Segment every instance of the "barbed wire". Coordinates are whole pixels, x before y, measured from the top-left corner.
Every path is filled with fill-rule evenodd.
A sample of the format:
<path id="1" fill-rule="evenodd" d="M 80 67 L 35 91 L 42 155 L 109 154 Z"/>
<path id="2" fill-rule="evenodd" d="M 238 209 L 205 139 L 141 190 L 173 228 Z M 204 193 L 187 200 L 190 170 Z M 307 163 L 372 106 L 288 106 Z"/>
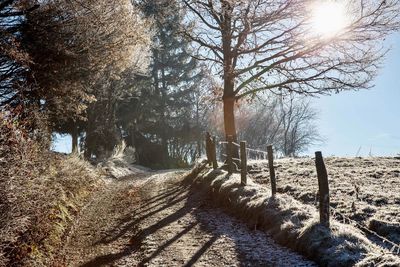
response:
<path id="1" fill-rule="evenodd" d="M 393 247 L 389 250 L 391 254 L 399 255 L 400 253 L 400 244 L 396 244 L 396 243 L 380 235 L 376 232 L 368 228 L 367 226 L 360 223 L 350 218 L 339 211 L 336 208 L 330 207 L 332 212 L 332 216 L 336 218 L 337 220 L 338 215 L 340 216 L 344 224 L 346 224 L 352 225 L 380 239 L 383 243 L 387 243 Z M 246 147 L 246 151 L 261 154 L 266 157 L 268 156 L 268 152 L 256 149 Z M 240 147 L 239 143 L 233 142 L 232 143 L 235 147 Z M 228 142 L 224 141 L 220 141 L 219 143 L 220 145 L 224 144 L 228 144 Z M 350 180 L 355 184 L 354 178 Z M 221 156 L 227 157 L 226 153 Z M 238 160 L 240 159 L 235 159 Z M 346 222 L 347 219 L 347 223 Z"/>
<path id="2" fill-rule="evenodd" d="M 241 159 L 237 158 L 232 157 L 233 160 L 241 161 L 239 160 Z M 220 155 L 227 158 L 227 154 L 222 154 Z"/>
<path id="3" fill-rule="evenodd" d="M 377 237 L 381 239 L 383 243 L 387 243 L 391 245 L 392 247 L 389 251 L 393 254 L 399 255 L 400 253 L 400 244 L 397 244 L 380 235 L 376 232 L 368 228 L 367 226 L 363 225 L 352 219 L 340 212 L 336 209 L 332 207 L 330 207 L 333 212 L 332 215 L 335 217 L 337 214 L 341 216 L 343 220 L 343 224 L 344 222 L 346 224 L 346 219 L 349 223 L 348 224 L 352 225 Z M 396 247 L 397 249 L 396 253 L 395 251 Z"/>
<path id="4" fill-rule="evenodd" d="M 347 224 L 352 225 L 380 239 L 383 243 L 387 243 L 393 247 L 389 250 L 391 254 L 399 255 L 400 253 L 400 244 L 396 244 L 396 243 L 380 235 L 376 232 L 368 228 L 367 226 L 360 223 L 350 218 L 339 211 L 336 208 L 330 207 L 332 212 L 333 218 L 334 216 L 337 220 L 338 214 L 342 219 L 344 224 Z M 268 156 L 268 152 L 256 149 L 246 147 L 246 151 L 261 154 L 266 157 Z M 235 147 L 240 147 L 239 143 L 233 142 L 232 143 Z M 228 144 L 228 142 L 224 141 L 220 141 L 219 143 L 220 145 L 224 144 Z M 351 179 L 354 185 L 355 182 L 354 179 Z M 221 156 L 227 157 L 226 153 Z M 347 221 L 349 223 L 346 223 L 346 219 Z"/>
<path id="5" fill-rule="evenodd" d="M 262 154 L 264 158 L 267 158 L 268 154 L 268 152 L 256 149 L 246 147 L 246 151 L 252 152 L 255 153 Z M 219 143 L 220 145 L 224 144 L 228 144 L 228 142 L 224 141 L 220 141 Z M 240 148 L 240 144 L 233 142 L 232 143 L 233 145 Z"/>

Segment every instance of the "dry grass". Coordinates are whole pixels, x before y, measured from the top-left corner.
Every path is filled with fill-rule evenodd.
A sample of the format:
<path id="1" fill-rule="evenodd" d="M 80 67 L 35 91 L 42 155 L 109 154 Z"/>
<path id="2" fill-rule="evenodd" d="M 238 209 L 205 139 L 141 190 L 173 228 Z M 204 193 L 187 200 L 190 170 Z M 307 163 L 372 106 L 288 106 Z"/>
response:
<path id="1" fill-rule="evenodd" d="M 6 117 L 2 117 L 3 121 L 0 130 L 0 224 L 0 266 L 47 266 L 55 264 L 54 258 L 57 248 L 61 245 L 63 236 L 66 232 L 71 222 L 88 197 L 102 182 L 96 170 L 88 164 L 76 157 L 67 157 L 48 152 L 37 140 L 33 140 L 16 121 L 12 121 Z"/>
<path id="2" fill-rule="evenodd" d="M 396 158 L 333 158 L 325 158 L 329 179 L 331 198 L 331 206 L 346 216 L 368 227 L 396 243 L 400 244 L 400 160 Z M 284 159 L 276 160 L 277 187 L 279 192 L 288 194 L 304 203 L 316 206 L 318 202 L 318 186 L 314 160 L 310 158 L 300 158 L 296 159 Z M 269 185 L 268 163 L 251 163 L 251 176 L 256 183 Z M 380 242 L 372 237 L 373 241 Z"/>
<path id="3" fill-rule="evenodd" d="M 360 266 L 365 266 L 385 264 L 394 266 L 400 262 L 398 257 L 392 255 L 386 250 L 370 242 L 361 231 L 351 226 L 333 220 L 330 230 L 318 224 L 318 215 L 315 207 L 304 204 L 285 194 L 280 194 L 273 199 L 268 189 L 253 182 L 250 178 L 246 187 L 240 186 L 240 176 L 235 174 L 230 176 L 222 170 L 212 171 L 208 169 L 193 179 L 194 183 L 208 190 L 216 203 L 225 207 L 234 215 L 241 218 L 252 227 L 265 229 L 269 233 L 280 243 L 294 249 L 315 260 L 323 266 L 352 266 L 356 264 Z"/>

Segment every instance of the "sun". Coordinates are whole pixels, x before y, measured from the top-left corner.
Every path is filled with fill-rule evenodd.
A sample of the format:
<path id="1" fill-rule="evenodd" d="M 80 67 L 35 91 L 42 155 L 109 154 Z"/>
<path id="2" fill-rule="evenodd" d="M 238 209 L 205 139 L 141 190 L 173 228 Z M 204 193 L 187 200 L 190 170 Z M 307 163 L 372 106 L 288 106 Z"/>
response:
<path id="1" fill-rule="evenodd" d="M 334 36 L 338 34 L 348 25 L 348 21 L 346 11 L 346 7 L 344 3 L 340 1 L 333 1 L 317 1 L 313 6 L 311 12 L 311 25 L 313 32 L 320 36 L 325 38 L 329 38 Z"/>

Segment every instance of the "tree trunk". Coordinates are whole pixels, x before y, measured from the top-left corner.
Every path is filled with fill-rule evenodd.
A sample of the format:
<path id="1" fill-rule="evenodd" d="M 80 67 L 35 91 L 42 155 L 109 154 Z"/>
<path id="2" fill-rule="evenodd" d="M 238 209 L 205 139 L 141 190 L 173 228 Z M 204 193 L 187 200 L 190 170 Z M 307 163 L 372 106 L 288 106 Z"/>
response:
<path id="1" fill-rule="evenodd" d="M 161 136 L 161 146 L 162 152 L 161 150 L 163 162 L 162 163 L 163 165 L 168 166 L 169 164 L 169 157 L 168 142 L 168 138 L 167 138 L 165 133 L 162 133 Z"/>
<path id="2" fill-rule="evenodd" d="M 232 96 L 232 98 L 224 98 L 223 100 L 224 114 L 224 122 L 225 134 L 226 140 L 228 140 L 228 136 L 232 136 L 233 137 L 233 141 L 237 143 L 237 138 L 235 120 L 234 109 L 235 105 L 234 104 L 235 100 Z M 232 153 L 233 158 L 238 158 L 239 156 L 238 146 L 233 146 Z"/>
<path id="3" fill-rule="evenodd" d="M 74 154 L 79 152 L 78 149 L 78 131 L 75 126 L 71 134 L 72 138 L 72 153 L 74 153 Z"/>
<path id="4" fill-rule="evenodd" d="M 192 158 L 197 158 L 195 157 L 201 158 L 202 154 L 202 145 L 200 139 L 200 137 L 196 138 L 198 139 L 197 142 L 197 149 L 195 150 L 194 157 Z"/>
<path id="5" fill-rule="evenodd" d="M 234 142 L 237 142 L 236 128 L 235 123 L 234 110 L 235 96 L 234 92 L 235 84 L 235 77 L 234 72 L 236 61 L 234 60 L 235 54 L 232 49 L 232 42 L 233 38 L 232 33 L 232 23 L 233 5 L 228 1 L 222 1 L 221 4 L 224 11 L 223 13 L 222 32 L 222 44 L 224 67 L 224 92 L 223 97 L 224 115 L 224 119 L 225 137 L 228 142 L 228 136 L 232 136 Z M 234 146 L 233 147 L 232 155 L 235 159 L 239 157 L 238 147 Z"/>
<path id="6" fill-rule="evenodd" d="M 236 130 L 234 112 L 234 98 L 226 98 L 223 100 L 224 116 L 224 124 L 225 134 L 226 140 L 229 135 L 233 136 L 233 140 L 236 142 L 237 141 Z"/>

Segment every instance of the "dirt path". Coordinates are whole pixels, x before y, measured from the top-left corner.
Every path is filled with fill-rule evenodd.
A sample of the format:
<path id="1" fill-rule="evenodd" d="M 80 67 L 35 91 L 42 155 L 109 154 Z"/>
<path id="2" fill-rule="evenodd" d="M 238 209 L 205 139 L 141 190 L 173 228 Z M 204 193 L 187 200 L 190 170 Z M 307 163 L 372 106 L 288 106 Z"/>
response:
<path id="1" fill-rule="evenodd" d="M 289 250 L 278 245 L 264 233 L 250 230 L 243 224 L 211 206 L 206 197 L 199 192 L 195 192 L 181 182 L 184 173 L 177 171 L 133 175 L 117 181 L 110 181 L 107 187 L 94 198 L 83 211 L 81 216 L 74 226 L 62 252 L 67 266 L 225 266 L 315 266 L 315 263 L 309 261 Z"/>

